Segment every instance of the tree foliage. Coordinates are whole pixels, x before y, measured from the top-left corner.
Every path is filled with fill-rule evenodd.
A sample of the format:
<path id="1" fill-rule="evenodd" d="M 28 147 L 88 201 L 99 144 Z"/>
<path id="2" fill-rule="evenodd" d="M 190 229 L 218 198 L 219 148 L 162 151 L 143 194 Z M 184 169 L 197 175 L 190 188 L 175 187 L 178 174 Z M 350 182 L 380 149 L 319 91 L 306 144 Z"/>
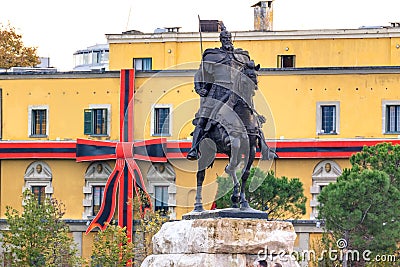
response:
<path id="1" fill-rule="evenodd" d="M 139 252 L 139 258 L 142 260 L 149 255 L 153 253 L 152 241 L 152 237 L 160 230 L 163 224 L 169 220 L 168 217 L 162 213 L 164 212 L 156 211 L 154 212 L 147 212 L 143 219 L 140 220 L 136 231 L 136 240 L 135 240 L 137 252 Z"/>
<path id="2" fill-rule="evenodd" d="M 69 227 L 61 220 L 65 213 L 65 209 L 63 204 L 55 199 L 45 199 L 41 205 L 31 191 L 27 189 L 23 194 L 23 198 L 24 204 L 22 213 L 7 205 L 5 214 L 9 229 L 2 232 L 1 242 L 6 255 L 8 256 L 11 266 L 44 266 L 48 267 L 63 266 L 80 266 L 82 260 L 77 255 L 77 251 L 76 246 L 69 234 Z"/>
<path id="3" fill-rule="evenodd" d="M 144 218 L 135 221 L 136 229 L 132 242 L 130 242 L 127 236 L 126 229 L 116 225 L 108 225 L 106 229 L 97 233 L 94 239 L 92 254 L 92 266 L 111 266 L 115 267 L 124 266 L 140 266 L 141 263 L 147 256 L 152 254 L 152 238 L 160 229 L 163 223 L 167 222 L 169 217 L 163 216 L 161 212 L 158 211 L 154 212 L 147 212 Z M 135 213 L 139 212 L 138 202 L 135 199 L 134 203 Z"/>
<path id="4" fill-rule="evenodd" d="M 251 168 L 249 177 L 246 186 L 246 196 L 251 207 L 258 210 L 267 211 L 270 219 L 297 219 L 306 213 L 306 198 L 304 195 L 303 183 L 297 178 L 290 179 L 286 177 L 276 178 L 272 170 L 266 173 L 259 168 Z M 218 188 L 216 204 L 218 208 L 226 208 L 231 206 L 231 199 L 233 183 L 231 178 L 217 177 Z"/>
<path id="5" fill-rule="evenodd" d="M 351 171 L 360 173 L 363 170 L 368 169 L 379 170 L 385 172 L 389 176 L 391 184 L 400 190 L 400 145 L 393 145 L 389 143 L 381 143 L 374 146 L 364 146 L 361 152 L 355 154 L 350 157 L 350 162 L 352 165 Z"/>
<path id="6" fill-rule="evenodd" d="M 386 253 L 395 251 L 400 240 L 400 200 L 399 179 L 400 146 L 383 143 L 369 147 L 364 147 L 362 151 L 352 156 L 350 160 L 352 167 L 344 170 L 337 182 L 324 187 L 318 198 L 320 203 L 319 210 L 319 217 L 325 220 L 325 228 L 331 232 L 336 240 L 343 238 L 347 241 L 347 248 L 360 251 L 370 250 L 374 254 Z"/>
<path id="7" fill-rule="evenodd" d="M 117 267 L 132 266 L 134 259 L 134 247 L 133 243 L 129 241 L 126 232 L 126 228 L 123 228 L 117 225 L 110 224 L 104 231 L 99 231 L 96 235 L 94 239 L 92 255 L 92 266 L 110 266 Z"/>
<path id="8" fill-rule="evenodd" d="M 6 26 L 0 23 L 0 68 L 7 69 L 14 67 L 33 67 L 40 63 L 39 57 L 37 55 L 37 48 L 33 47 L 25 47 L 22 41 L 22 35 L 18 34 L 15 29 L 9 24 Z"/>

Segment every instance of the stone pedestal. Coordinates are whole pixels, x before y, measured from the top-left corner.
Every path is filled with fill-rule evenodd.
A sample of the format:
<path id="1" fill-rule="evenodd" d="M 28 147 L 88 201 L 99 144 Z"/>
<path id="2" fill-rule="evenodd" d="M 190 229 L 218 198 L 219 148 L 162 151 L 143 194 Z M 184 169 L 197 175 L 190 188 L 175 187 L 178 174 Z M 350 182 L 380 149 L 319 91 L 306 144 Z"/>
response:
<path id="1" fill-rule="evenodd" d="M 184 220 L 165 223 L 160 230 L 153 238 L 153 255 L 148 256 L 140 267 L 190 267 L 194 266 L 209 267 L 253 267 L 260 258 L 267 258 L 268 266 L 273 266 L 270 262 L 279 262 L 284 267 L 298 266 L 297 262 L 290 257 L 296 236 L 292 223 L 287 222 L 275 221 L 268 221 L 264 219 L 250 218 L 219 218 L 213 218 Z"/>

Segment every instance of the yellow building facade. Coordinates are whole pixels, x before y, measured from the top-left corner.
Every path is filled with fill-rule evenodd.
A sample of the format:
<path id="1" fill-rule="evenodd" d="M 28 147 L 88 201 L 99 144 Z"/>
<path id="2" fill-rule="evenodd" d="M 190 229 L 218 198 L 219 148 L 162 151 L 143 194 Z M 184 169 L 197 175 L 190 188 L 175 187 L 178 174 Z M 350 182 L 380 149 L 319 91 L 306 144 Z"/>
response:
<path id="1" fill-rule="evenodd" d="M 109 72 L 80 72 L 43 74 L 0 74 L 1 101 L 0 184 L 0 212 L 3 225 L 5 206 L 22 207 L 21 195 L 25 188 L 35 189 L 41 194 L 55 197 L 66 205 L 66 217 L 83 256 L 89 257 L 92 235 L 85 235 L 87 225 L 98 212 L 105 184 L 115 165 L 115 158 L 103 158 L 80 162 L 78 152 L 79 140 L 100 141 L 116 144 L 121 138 L 120 130 L 127 115 L 121 112 L 121 69 L 136 69 L 133 79 L 133 139 L 139 141 L 165 138 L 165 162 L 137 161 L 155 208 L 168 208 L 173 219 L 179 219 L 193 208 L 196 185 L 196 162 L 187 161 L 185 157 L 191 144 L 192 120 L 199 106 L 199 98 L 193 88 L 193 77 L 201 56 L 199 33 L 186 33 L 174 32 L 148 34 L 128 33 L 107 35 L 110 48 Z M 396 115 L 400 110 L 400 67 L 400 30 L 396 28 L 371 29 L 270 32 L 232 32 L 235 46 L 249 51 L 250 55 L 262 68 L 259 72 L 259 89 L 255 97 L 256 110 L 268 117 L 264 129 L 268 143 L 275 148 L 280 158 L 273 161 L 257 161 L 253 164 L 265 170 L 273 169 L 277 176 L 297 177 L 301 179 L 307 199 L 307 213 L 302 220 L 294 222 L 298 236 L 295 246 L 307 250 L 311 233 L 322 232 L 317 226 L 317 196 L 323 186 L 336 180 L 344 168 L 350 167 L 349 156 L 363 147 L 385 141 L 398 143 L 400 119 Z M 207 170 L 203 199 L 206 208 L 210 208 L 215 198 L 217 188 L 216 175 L 223 175 L 227 159 L 217 158 L 214 167 Z M 202 34 L 203 48 L 219 47 L 218 33 L 211 32 Z M 332 114 L 328 120 L 326 113 Z M 160 117 L 164 124 L 160 127 Z"/>

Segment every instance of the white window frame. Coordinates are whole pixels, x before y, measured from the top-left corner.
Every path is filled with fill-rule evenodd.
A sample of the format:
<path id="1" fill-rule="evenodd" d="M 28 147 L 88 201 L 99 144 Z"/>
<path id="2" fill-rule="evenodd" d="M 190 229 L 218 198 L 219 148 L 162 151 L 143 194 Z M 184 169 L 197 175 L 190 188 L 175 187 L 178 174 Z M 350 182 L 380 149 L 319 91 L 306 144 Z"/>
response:
<path id="1" fill-rule="evenodd" d="M 90 104 L 89 107 L 89 109 L 107 109 L 107 123 L 106 128 L 107 126 L 107 131 L 106 135 L 102 135 L 100 136 L 105 136 L 109 137 L 111 132 L 111 104 Z M 98 136 L 94 134 L 93 134 L 90 136 Z"/>
<path id="2" fill-rule="evenodd" d="M 278 55 L 278 68 L 283 68 L 281 69 L 290 68 L 295 68 L 296 64 L 296 55 L 292 54 L 286 54 L 288 55 L 281 54 L 283 55 Z M 293 61 L 293 66 L 289 67 L 285 67 L 283 63 L 285 57 L 290 57 L 288 56 L 292 57 Z"/>
<path id="3" fill-rule="evenodd" d="M 320 101 L 322 102 L 317 102 L 316 107 L 316 127 L 317 127 L 316 131 L 317 135 L 336 135 L 340 133 L 340 102 L 338 101 Z M 322 127 L 322 107 L 325 106 L 335 106 L 335 124 L 336 132 L 334 133 L 327 133 L 323 132 Z"/>
<path id="4" fill-rule="evenodd" d="M 169 186 L 171 185 L 163 184 L 153 184 L 152 188 L 154 193 L 154 197 L 153 206 L 154 210 L 156 210 L 156 205 L 157 201 L 156 194 L 157 188 L 166 188 L 166 197 L 167 199 L 165 204 L 167 205 L 168 209 L 167 211 L 169 211 Z M 163 202 L 163 200 L 162 199 L 158 199 L 159 202 Z"/>
<path id="5" fill-rule="evenodd" d="M 28 108 L 28 137 L 31 138 L 39 138 L 48 137 L 49 135 L 49 123 L 50 119 L 49 116 L 49 106 L 47 105 L 29 105 Z M 46 110 L 46 134 L 44 135 L 36 135 L 32 133 L 32 122 L 33 124 L 32 117 L 32 111 L 34 110 Z"/>
<path id="6" fill-rule="evenodd" d="M 174 169 L 171 164 L 167 163 L 153 163 L 150 167 L 147 174 L 147 180 L 148 184 L 147 186 L 149 195 L 151 196 L 153 203 L 152 203 L 155 208 L 155 186 L 168 186 L 168 210 L 170 219 L 176 219 L 176 185 L 175 181 L 176 179 L 176 175 Z M 161 172 L 161 167 L 163 169 Z"/>
<path id="7" fill-rule="evenodd" d="M 151 124 L 150 126 L 151 136 L 171 136 L 172 134 L 172 109 L 173 105 L 171 104 L 153 104 L 151 110 Z M 153 131 L 155 131 L 155 109 L 157 109 L 158 108 L 169 108 L 169 132 L 165 134 L 157 134 Z"/>
<path id="8" fill-rule="evenodd" d="M 133 66 L 135 71 L 145 71 L 152 70 L 153 65 L 153 61 L 152 59 L 154 58 L 148 57 L 144 57 L 142 58 L 133 58 Z M 150 59 L 151 64 L 151 68 L 149 69 L 143 69 L 143 60 L 148 60 Z M 140 66 L 138 66 L 138 64 L 140 61 Z"/>
<path id="9" fill-rule="evenodd" d="M 387 113 L 386 112 L 387 106 L 396 105 L 400 106 L 400 100 L 382 100 L 382 134 L 395 135 L 400 135 L 400 132 L 388 132 L 386 128 Z"/>
<path id="10" fill-rule="evenodd" d="M 87 169 L 85 173 L 85 184 L 83 190 L 84 198 L 82 204 L 84 210 L 82 216 L 83 219 L 93 219 L 94 217 L 92 213 L 93 207 L 93 186 L 105 186 L 108 178 L 112 171 L 112 170 L 109 164 L 105 162 L 96 161 L 90 164 Z M 97 166 L 99 165 L 103 166 L 101 172 L 98 172 Z"/>
<path id="11" fill-rule="evenodd" d="M 331 183 L 336 182 L 338 177 L 343 173 L 339 165 L 335 161 L 331 160 L 324 160 L 319 162 L 314 169 L 312 176 L 312 185 L 310 189 L 311 198 L 310 203 L 311 210 L 310 219 L 316 219 L 318 216 L 318 209 L 319 203 L 317 199 L 321 189 L 321 186 L 325 186 Z M 330 171 L 328 172 L 325 166 L 328 164 L 330 164 Z"/>
<path id="12" fill-rule="evenodd" d="M 53 193 L 52 180 L 52 172 L 48 164 L 43 161 L 35 161 L 28 166 L 24 175 L 24 179 L 25 183 L 22 189 L 22 193 L 23 192 L 27 189 L 32 190 L 33 185 L 34 186 L 45 186 L 45 191 L 46 197 L 50 197 Z M 38 174 L 37 167 L 39 165 L 41 165 L 41 172 L 39 173 Z"/>

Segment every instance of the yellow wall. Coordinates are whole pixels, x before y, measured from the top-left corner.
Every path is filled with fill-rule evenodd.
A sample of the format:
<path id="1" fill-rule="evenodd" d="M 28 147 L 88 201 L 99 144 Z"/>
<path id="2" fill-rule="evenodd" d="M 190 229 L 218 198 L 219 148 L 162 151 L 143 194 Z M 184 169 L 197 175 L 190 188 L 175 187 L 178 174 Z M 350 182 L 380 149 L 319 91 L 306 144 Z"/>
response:
<path id="1" fill-rule="evenodd" d="M 290 32 L 282 39 L 275 38 L 269 39 L 274 33 L 265 33 L 265 37 L 256 32 L 253 37 L 256 36 L 253 40 L 249 39 L 252 35 L 247 33 L 249 37 L 235 39 L 236 33 L 232 33 L 235 47 L 244 49 L 250 52 L 251 57 L 264 68 L 277 68 L 277 55 L 296 55 L 296 61 L 295 66 L 300 68 L 305 67 L 328 67 L 361 66 L 395 66 L 400 64 L 400 50 L 396 47 L 400 42 L 400 37 L 373 37 L 374 33 L 362 34 L 361 29 L 356 37 L 351 35 L 347 38 L 340 37 L 336 38 L 333 33 L 325 38 L 318 37 L 318 33 L 313 37 L 306 37 L 307 33 L 303 36 L 295 33 L 291 36 Z M 146 39 L 144 37 L 142 42 L 122 43 L 116 43 L 110 42 L 110 70 L 116 70 L 133 67 L 133 58 L 140 58 L 151 57 L 153 62 L 152 70 L 160 70 L 172 68 L 189 69 L 197 65 L 201 58 L 200 37 L 195 41 L 157 39 L 157 37 Z M 217 34 L 214 38 L 203 39 L 203 51 L 207 48 L 221 47 Z"/>
<path id="2" fill-rule="evenodd" d="M 268 138 L 326 138 L 385 137 L 392 136 L 382 134 L 382 100 L 400 100 L 400 92 L 396 89 L 399 82 L 398 74 L 340 74 L 320 75 L 309 72 L 307 74 L 275 75 L 271 72 L 260 72 L 259 87 L 255 100 L 257 110 L 268 117 L 267 124 L 263 125 Z M 45 140 L 90 138 L 83 134 L 83 110 L 91 104 L 111 104 L 111 136 L 106 139 L 119 140 L 119 78 L 99 79 L 88 79 L 54 79 L 0 80 L 0 86 L 3 90 L 3 140 L 34 140 L 38 138 L 28 138 L 28 105 L 49 105 L 49 133 L 47 138 L 39 138 Z M 137 78 L 135 86 L 135 139 L 151 139 L 150 130 L 152 104 L 171 104 L 173 113 L 171 140 L 181 140 L 189 138 L 193 127 L 191 122 L 199 105 L 199 99 L 193 88 L 193 72 L 184 75 L 179 73 L 172 78 L 162 73 L 151 77 Z M 316 104 L 320 101 L 340 101 L 340 131 L 338 135 L 316 135 Z M 356 104 L 357 112 L 353 112 Z"/>
<path id="3" fill-rule="evenodd" d="M 257 111 L 267 117 L 267 122 L 263 127 L 267 137 L 272 139 L 284 137 L 286 139 L 313 138 L 364 138 L 397 137 L 382 133 L 382 100 L 400 100 L 400 92 L 397 87 L 400 79 L 398 73 L 386 74 L 361 74 L 357 73 L 320 75 L 311 71 L 301 74 L 295 74 L 279 75 L 272 72 L 262 71 L 259 77 L 259 90 L 254 98 Z M 135 117 L 135 136 L 139 139 L 146 139 L 151 138 L 150 132 L 151 110 L 153 104 L 171 104 L 173 115 L 172 136 L 167 137 L 172 140 L 181 140 L 190 138 L 190 134 L 193 129 L 191 122 L 199 106 L 199 99 L 193 88 L 193 78 L 179 73 L 173 79 L 162 73 L 150 78 L 137 78 L 136 84 L 135 111 L 141 115 Z M 340 110 L 339 133 L 334 135 L 317 135 L 317 103 L 323 101 L 340 101 Z M 353 112 L 356 107 L 357 112 Z"/>
<path id="4" fill-rule="evenodd" d="M 189 69 L 198 68 L 201 55 L 201 50 L 198 42 L 150 42 L 142 42 L 144 43 L 126 44 L 110 44 L 110 57 L 109 70 L 117 70 L 129 68 L 133 68 L 133 58 L 152 58 L 152 69 L 156 70 L 175 69 Z M 218 40 L 214 42 L 204 43 L 204 49 L 208 47 L 217 47 L 221 45 Z"/>
<path id="5" fill-rule="evenodd" d="M 120 90 L 119 79 L 111 78 L 88 78 L 74 79 L 70 78 L 56 79 L 35 78 L 27 79 L 0 80 L 0 87 L 3 91 L 3 112 L 2 116 L 3 124 L 3 140 L 56 140 L 57 138 L 64 139 L 88 138 L 90 136 L 84 135 L 84 109 L 89 108 L 89 104 L 111 104 L 111 131 L 109 139 L 114 140 L 119 140 L 119 94 Z M 30 138 L 28 132 L 28 105 L 47 105 L 49 109 L 49 132 L 47 138 Z"/>
<path id="6" fill-rule="evenodd" d="M 316 166 L 322 159 L 278 159 L 274 161 L 263 161 L 255 160 L 252 167 L 258 167 L 265 171 L 273 170 L 277 178 L 278 177 L 299 178 L 303 184 L 304 194 L 307 198 L 307 213 L 302 217 L 309 220 L 311 211 L 310 205 L 310 201 L 312 197 L 310 193 L 310 189 L 312 185 L 312 174 Z M 195 200 L 196 180 L 196 162 L 189 162 L 185 160 L 175 160 L 169 163 L 174 166 L 177 178 L 176 181 L 177 189 L 176 200 L 177 206 L 176 211 L 178 220 L 184 214 L 192 211 Z M 207 170 L 206 175 L 206 179 L 203 185 L 203 202 L 206 209 L 210 208 L 212 203 L 215 199 L 218 185 L 215 178 L 218 176 L 226 177 L 224 170 L 227 164 L 227 160 L 217 159 L 215 162 L 213 167 Z M 341 169 L 348 168 L 351 166 L 347 159 L 331 159 L 337 163 Z"/>
<path id="7" fill-rule="evenodd" d="M 151 138 L 150 132 L 151 114 L 152 106 L 155 104 L 172 104 L 172 136 L 167 138 L 174 140 L 185 139 L 189 136 L 192 129 L 191 122 L 199 105 L 198 96 L 193 89 L 193 77 L 188 76 L 169 78 L 162 75 L 164 74 L 157 74 L 149 78 L 137 78 L 135 84 L 136 91 L 135 96 L 135 113 L 137 114 L 135 117 L 135 130 L 134 135 L 136 139 L 146 139 Z"/>
<path id="8" fill-rule="evenodd" d="M 295 67 L 301 68 L 304 67 L 322 67 L 369 66 L 392 65 L 390 54 L 390 38 L 372 39 L 331 39 L 305 40 L 284 40 L 262 41 L 238 41 L 234 43 L 235 47 L 240 47 L 249 51 L 252 58 L 264 68 L 271 68 L 278 67 L 277 62 L 277 55 L 296 55 Z M 397 51 L 397 56 L 399 55 L 400 51 Z"/>
<path id="9" fill-rule="evenodd" d="M 64 218 L 67 219 L 82 219 L 84 194 L 83 193 L 83 188 L 85 184 L 85 180 L 84 175 L 90 163 L 86 162 L 78 163 L 74 160 L 38 159 L 48 164 L 52 173 L 52 182 L 53 192 L 52 196 L 63 203 L 65 205 L 66 211 Z M 30 160 L 1 160 L 1 183 L 0 188 L 7 188 L 1 192 L 0 199 L 0 215 L 3 219 L 6 206 L 10 206 L 18 210 L 22 209 L 22 196 L 23 188 L 25 183 L 24 178 L 25 173 L 29 165 L 37 160 L 34 159 Z M 112 161 L 106 161 L 112 167 L 116 164 Z"/>
<path id="10" fill-rule="evenodd" d="M 307 198 L 306 209 L 307 207 L 307 214 L 302 218 L 309 219 L 311 210 L 310 205 L 310 201 L 312 197 L 310 191 L 312 184 L 312 175 L 317 164 L 321 161 L 326 159 L 277 159 L 271 167 L 271 171 L 272 169 L 277 177 L 299 178 L 303 184 L 304 194 Z M 341 169 L 348 168 L 351 166 L 348 159 L 331 159 L 337 163 Z"/>
<path id="11" fill-rule="evenodd" d="M 355 72 L 346 74 L 315 74 L 311 71 L 306 72 L 285 74 L 261 70 L 259 80 L 259 89 L 255 99 L 257 111 L 267 116 L 267 122 L 264 126 L 266 137 L 271 139 L 280 138 L 289 139 L 320 138 L 393 137 L 382 133 L 382 100 L 393 100 L 400 99 L 400 92 L 396 89 L 400 79 L 397 73 L 385 74 L 360 74 Z M 50 140 L 69 138 L 90 138 L 83 134 L 83 110 L 91 104 L 110 103 L 112 108 L 111 140 L 119 140 L 119 77 L 102 79 L 89 78 L 83 79 L 26 79 L 0 80 L 1 87 L 3 91 L 3 136 L 5 140 L 32 140 L 27 137 L 27 127 L 28 105 L 49 105 Z M 168 140 L 188 140 L 193 129 L 191 122 L 199 105 L 199 99 L 193 88 L 193 71 L 179 71 L 174 73 L 158 73 L 154 76 L 139 74 L 135 82 L 135 139 L 155 138 L 150 135 L 151 110 L 153 104 L 170 104 L 172 108 L 172 133 Z M 66 200 L 68 205 L 78 205 L 81 209 L 83 196 L 82 192 L 84 168 L 74 161 L 57 161 L 56 167 L 51 166 L 54 176 L 54 195 Z M 177 160 L 175 171 L 177 175 L 177 213 L 178 217 L 190 210 L 194 202 L 195 176 L 196 163 L 190 163 L 184 160 Z M 2 197 L 1 206 L 3 212 L 5 205 L 20 205 L 20 200 L 13 197 L 21 194 L 24 172 L 29 163 L 21 160 L 5 160 L 2 167 L 2 188 L 10 189 Z M 316 135 L 316 105 L 317 101 L 340 101 L 340 132 L 336 135 Z M 311 184 L 310 176 L 318 160 L 310 160 L 306 164 L 301 160 L 278 160 L 276 171 L 278 176 L 299 177 L 305 185 L 307 195 Z M 208 170 L 204 199 L 204 203 L 210 204 L 214 198 L 216 190 L 215 177 L 224 173 L 225 161 L 217 161 L 213 169 Z M 78 192 L 71 195 L 57 189 L 69 185 L 58 177 L 73 177 L 79 182 L 74 184 Z M 66 214 L 72 218 L 81 218 L 82 210 L 75 210 Z M 15 182 L 9 177 L 15 177 L 18 172 L 19 182 Z M 194 164 L 189 172 L 185 167 Z M 148 169 L 148 165 L 144 165 L 144 174 Z"/>
<path id="12" fill-rule="evenodd" d="M 83 233 L 82 240 L 82 256 L 85 260 L 86 259 L 90 260 L 91 255 L 92 257 L 93 243 L 95 235 L 96 232 L 91 232 L 87 234 Z"/>
<path id="13" fill-rule="evenodd" d="M 277 138 L 283 136 L 287 139 L 296 138 L 351 138 L 392 137 L 392 135 L 382 134 L 382 100 L 400 100 L 400 93 L 398 89 L 399 79 L 398 73 L 384 74 L 312 75 L 303 75 L 261 76 L 259 85 L 272 111 Z M 340 131 L 338 135 L 316 135 L 316 104 L 320 101 L 340 101 Z"/>

